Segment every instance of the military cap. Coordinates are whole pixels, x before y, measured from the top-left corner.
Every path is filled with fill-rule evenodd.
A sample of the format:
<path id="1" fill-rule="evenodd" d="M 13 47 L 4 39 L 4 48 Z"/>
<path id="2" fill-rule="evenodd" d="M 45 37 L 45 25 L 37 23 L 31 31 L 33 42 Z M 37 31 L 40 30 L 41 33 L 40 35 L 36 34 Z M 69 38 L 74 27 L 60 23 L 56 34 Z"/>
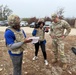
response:
<path id="1" fill-rule="evenodd" d="M 54 12 L 51 16 L 51 19 L 54 20 L 57 16 L 56 12 L 55 14 Z"/>
<path id="2" fill-rule="evenodd" d="M 20 19 L 18 15 L 13 14 L 8 17 L 8 22 L 9 26 L 13 26 L 19 24 L 20 23 Z"/>

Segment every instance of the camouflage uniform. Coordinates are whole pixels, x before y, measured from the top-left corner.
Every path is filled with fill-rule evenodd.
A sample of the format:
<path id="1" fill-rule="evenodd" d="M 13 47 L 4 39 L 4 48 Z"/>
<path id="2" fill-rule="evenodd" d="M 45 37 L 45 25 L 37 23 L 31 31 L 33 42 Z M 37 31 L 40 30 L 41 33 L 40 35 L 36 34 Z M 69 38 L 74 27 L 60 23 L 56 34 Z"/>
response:
<path id="1" fill-rule="evenodd" d="M 66 63 L 66 60 L 64 52 L 64 38 L 63 40 L 62 36 L 66 36 L 65 37 L 69 34 L 71 29 L 69 24 L 65 21 L 64 20 L 60 20 L 56 23 L 52 22 L 52 24 L 50 28 L 50 36 L 53 36 L 52 39 L 53 50 L 55 57 L 56 61 L 58 57 L 58 51 L 60 55 L 61 62 Z M 66 32 L 64 34 L 64 30 L 66 29 Z M 55 14 L 55 16 L 56 16 L 56 15 Z M 54 18 L 53 17 L 53 19 L 54 19 Z"/>

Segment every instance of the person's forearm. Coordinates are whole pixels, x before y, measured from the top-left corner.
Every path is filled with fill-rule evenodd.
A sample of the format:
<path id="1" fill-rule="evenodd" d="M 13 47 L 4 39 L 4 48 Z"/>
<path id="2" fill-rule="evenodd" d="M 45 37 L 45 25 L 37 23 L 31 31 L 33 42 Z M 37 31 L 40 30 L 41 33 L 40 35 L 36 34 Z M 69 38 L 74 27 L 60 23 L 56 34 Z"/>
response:
<path id="1" fill-rule="evenodd" d="M 23 42 L 19 42 L 17 43 L 16 43 L 8 45 L 8 46 L 10 49 L 14 49 L 18 48 L 23 45 Z"/>

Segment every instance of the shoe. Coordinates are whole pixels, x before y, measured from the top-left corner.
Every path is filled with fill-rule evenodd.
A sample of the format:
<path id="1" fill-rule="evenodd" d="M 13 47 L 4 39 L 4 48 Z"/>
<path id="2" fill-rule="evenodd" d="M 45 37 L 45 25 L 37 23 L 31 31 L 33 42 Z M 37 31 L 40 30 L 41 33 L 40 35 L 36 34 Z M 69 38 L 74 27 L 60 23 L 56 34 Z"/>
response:
<path id="1" fill-rule="evenodd" d="M 52 59 L 52 63 L 57 63 L 59 61 L 56 59 Z"/>
<path id="2" fill-rule="evenodd" d="M 76 55 L 76 48 L 72 47 L 71 49 L 74 54 Z"/>
<path id="3" fill-rule="evenodd" d="M 36 56 L 34 56 L 32 60 L 37 60 L 39 58 Z"/>
<path id="4" fill-rule="evenodd" d="M 63 63 L 62 67 L 64 71 L 66 69 L 68 65 L 65 63 Z"/>
<path id="5" fill-rule="evenodd" d="M 46 66 L 47 64 L 48 66 L 48 61 L 47 60 L 44 61 Z"/>

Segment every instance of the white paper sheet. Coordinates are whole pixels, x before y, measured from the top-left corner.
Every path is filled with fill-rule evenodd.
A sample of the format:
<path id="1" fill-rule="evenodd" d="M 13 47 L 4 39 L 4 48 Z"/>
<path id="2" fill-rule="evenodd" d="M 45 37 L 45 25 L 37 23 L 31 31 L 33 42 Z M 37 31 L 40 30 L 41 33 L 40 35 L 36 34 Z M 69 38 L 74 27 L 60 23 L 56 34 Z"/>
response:
<path id="1" fill-rule="evenodd" d="M 27 39 L 32 39 L 32 42 L 30 43 L 37 43 L 39 39 L 39 37 L 30 37 Z"/>

